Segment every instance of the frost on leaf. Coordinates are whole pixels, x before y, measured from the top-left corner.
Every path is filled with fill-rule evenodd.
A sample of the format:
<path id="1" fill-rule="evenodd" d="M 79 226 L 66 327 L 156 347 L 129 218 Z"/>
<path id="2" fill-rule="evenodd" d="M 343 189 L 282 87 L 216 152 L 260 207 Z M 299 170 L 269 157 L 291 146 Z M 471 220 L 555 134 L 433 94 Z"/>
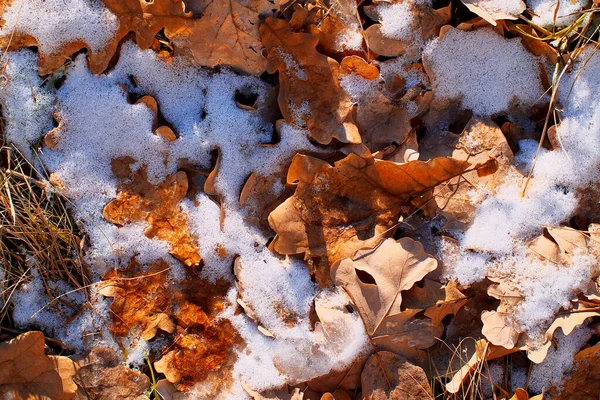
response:
<path id="1" fill-rule="evenodd" d="M 45 398 L 61 400 L 74 398 L 77 387 L 73 379 L 75 372 L 74 364 L 69 358 L 60 356 L 45 356 L 45 342 L 43 332 L 29 331 L 5 343 L 0 343 L 0 397 L 5 398 L 25 399 L 34 398 Z"/>
<path id="2" fill-rule="evenodd" d="M 263 43 L 268 52 L 267 59 L 267 70 L 271 73 L 279 72 L 280 91 L 278 100 L 281 112 L 287 122 L 306 127 L 311 137 L 323 144 L 329 144 L 334 138 L 345 143 L 360 143 L 361 139 L 353 120 L 353 105 L 348 96 L 341 88 L 338 80 L 340 69 L 338 62 L 316 51 L 318 40 L 314 35 L 303 33 L 294 33 L 286 21 L 277 19 L 269 18 L 260 28 Z"/>
<path id="3" fill-rule="evenodd" d="M 439 213 L 447 219 L 446 229 L 465 228 L 472 220 L 477 204 L 475 200 L 471 198 L 470 192 L 477 189 L 485 188 L 491 191 L 501 186 L 506 176 L 511 170 L 513 163 L 513 153 L 502 131 L 493 121 L 473 116 L 459 135 L 446 131 L 436 131 L 428 132 L 418 145 L 422 159 L 444 156 L 450 156 L 456 159 L 468 161 L 475 164 L 493 160 L 496 169 L 495 173 L 483 175 L 477 171 L 471 172 L 452 179 L 446 184 L 438 188 L 435 193 L 435 201 L 439 209 Z"/>
<path id="4" fill-rule="evenodd" d="M 363 42 L 362 28 L 360 20 L 356 1 L 350 0 L 337 0 L 324 3 L 324 16 L 315 24 L 309 25 L 309 32 L 315 35 L 319 40 L 319 45 L 318 50 L 331 57 L 338 57 L 351 54 L 363 54 Z"/>
<path id="5" fill-rule="evenodd" d="M 586 294 L 572 290 L 571 295 L 581 297 L 571 300 L 570 309 L 562 313 L 556 313 L 551 319 L 551 323 L 547 321 L 540 327 L 541 335 L 534 339 L 521 326 L 518 319 L 518 310 L 527 302 L 528 297 L 524 295 L 518 281 L 516 282 L 509 276 L 504 277 L 500 276 L 489 278 L 498 283 L 489 287 L 488 294 L 500 300 L 497 310 L 482 313 L 483 328 L 482 333 L 492 344 L 510 349 L 516 346 L 523 350 L 527 350 L 529 359 L 537 363 L 542 362 L 546 356 L 556 330 L 560 327 L 567 337 L 576 327 L 584 323 L 586 319 L 600 315 L 597 310 L 600 299 L 591 292 Z M 529 247 L 530 252 L 529 259 L 547 261 L 540 268 L 554 268 L 566 271 L 572 268 L 583 257 L 597 259 L 598 247 L 595 237 L 581 231 L 565 227 L 548 227 L 542 235 L 532 241 Z M 587 273 L 594 277 L 598 275 L 597 267 L 591 266 Z"/>
<path id="6" fill-rule="evenodd" d="M 427 2 L 415 2 L 400 0 L 392 1 L 375 1 L 373 5 L 364 7 L 366 14 L 374 21 L 379 22 L 366 29 L 365 36 L 368 48 L 373 52 L 381 56 L 394 57 L 407 53 L 412 56 L 418 55 L 420 46 L 438 34 L 440 28 L 450 22 L 451 10 L 449 6 L 436 10 L 430 8 Z"/>

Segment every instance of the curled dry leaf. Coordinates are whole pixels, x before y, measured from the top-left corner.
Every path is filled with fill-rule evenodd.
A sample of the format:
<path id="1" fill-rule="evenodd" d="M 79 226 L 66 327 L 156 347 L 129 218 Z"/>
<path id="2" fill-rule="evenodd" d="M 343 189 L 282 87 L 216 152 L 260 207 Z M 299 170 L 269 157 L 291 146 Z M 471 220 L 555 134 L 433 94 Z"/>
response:
<path id="1" fill-rule="evenodd" d="M 498 8 L 497 2 L 493 0 L 461 0 L 462 3 L 472 12 L 485 20 L 495 27 L 498 20 L 511 20 L 518 19 L 519 15 L 526 9 L 526 5 L 524 1 L 518 1 L 518 6 L 509 12 Z"/>
<path id="2" fill-rule="evenodd" d="M 514 347 L 518 340 L 520 332 L 517 329 L 507 322 L 507 313 L 494 311 L 485 311 L 481 317 L 483 324 L 482 334 L 495 346 L 501 346 L 507 349 L 511 349 Z"/>
<path id="3" fill-rule="evenodd" d="M 73 380 L 75 373 L 74 363 L 69 358 L 60 356 L 46 356 L 45 351 L 45 341 L 43 332 L 31 331 L 20 335 L 12 340 L 0 344 L 0 397 L 8 399 L 40 399 L 65 400 L 74 398 L 77 386 Z"/>
<path id="4" fill-rule="evenodd" d="M 277 234 L 272 244 L 273 249 L 282 254 L 297 254 L 305 252 L 312 257 L 326 257 L 329 264 L 351 256 L 359 249 L 374 246 L 387 234 L 391 234 L 402 210 L 402 206 L 414 196 L 418 195 L 439 184 L 468 170 L 470 163 L 442 157 L 427 162 L 415 161 L 403 164 L 369 158 L 364 158 L 351 154 L 332 165 L 322 160 L 300 154 L 294 157 L 287 176 L 288 183 L 297 183 L 295 195 L 288 199 L 270 214 L 269 223 Z"/>
<path id="5" fill-rule="evenodd" d="M 281 111 L 287 122 L 304 126 L 308 129 L 310 136 L 322 144 L 329 144 L 333 138 L 345 143 L 360 143 L 361 139 L 352 117 L 353 105 L 348 96 L 341 88 L 338 79 L 340 68 L 338 62 L 316 51 L 318 40 L 314 35 L 302 33 L 294 33 L 287 22 L 283 20 L 268 18 L 260 28 L 263 43 L 268 52 L 268 60 L 267 69 L 269 73 L 279 72 L 280 91 L 278 100 Z"/>
<path id="6" fill-rule="evenodd" d="M 530 346 L 526 346 L 525 349 L 530 360 L 535 363 L 541 363 L 546 357 L 550 348 L 553 343 L 553 337 L 558 328 L 560 328 L 565 336 L 569 335 L 579 326 L 585 323 L 587 319 L 600 316 L 597 306 L 589 310 L 580 304 L 578 304 L 571 311 L 556 318 L 542 337 L 542 345 L 537 344 L 535 347 Z"/>
<path id="7" fill-rule="evenodd" d="M 433 326 L 438 326 L 447 315 L 455 314 L 467 303 L 468 299 L 460 290 L 456 281 L 450 281 L 445 284 L 443 284 L 434 280 L 425 278 L 422 287 L 416 285 L 404 293 L 403 300 L 403 308 L 408 309 L 412 309 L 425 310 L 424 315 L 432 320 Z"/>
<path id="8" fill-rule="evenodd" d="M 97 347 L 92 350 L 85 358 L 77 362 L 77 373 L 75 380 L 79 387 L 77 399 L 84 399 L 96 400 L 109 399 L 120 399 L 143 400 L 148 398 L 146 394 L 150 386 L 150 379 L 142 373 L 131 369 L 121 364 L 121 360 L 113 348 Z"/>
<path id="9" fill-rule="evenodd" d="M 148 182 L 145 171 L 141 169 L 133 175 L 132 179 L 121 184 L 116 198 L 106 205 L 103 211 L 103 217 L 110 222 L 120 225 L 124 225 L 132 221 L 145 221 L 150 224 L 144 233 L 149 238 L 157 238 L 168 242 L 171 246 L 170 254 L 178 259 L 188 266 L 197 265 L 200 261 L 199 251 L 189 231 L 185 214 L 178 208 L 178 204 L 186 195 L 188 188 L 188 180 L 185 172 L 180 171 L 175 174 L 167 176 L 160 184 L 154 185 Z M 117 176 L 116 164 L 112 163 L 113 170 Z"/>
<path id="10" fill-rule="evenodd" d="M 191 12 L 186 12 L 184 2 L 180 0 L 149 1 L 139 0 L 103 0 L 104 4 L 118 19 L 118 28 L 104 48 L 98 51 L 92 52 L 89 46 L 80 40 L 73 40 L 62 45 L 57 51 L 49 53 L 43 47 L 39 49 L 39 74 L 43 75 L 51 73 L 59 67 L 76 52 L 84 48 L 88 49 L 88 58 L 90 69 L 96 74 L 104 71 L 117 51 L 119 44 L 129 32 L 134 32 L 137 45 L 143 49 L 148 49 L 156 42 L 155 35 L 164 29 L 166 35 L 174 44 L 175 55 L 183 55 L 196 65 L 209 66 L 224 64 L 254 74 L 260 74 L 264 69 L 266 60 L 260 55 L 261 44 L 258 30 L 259 16 L 271 13 L 272 4 L 265 0 L 239 1 L 211 0 L 202 3 L 202 16 L 196 19 Z M 21 32 L 17 29 L 13 38 L 9 32 L 0 38 L 0 46 L 4 48 L 10 43 L 10 49 L 37 46 L 37 39 Z"/>
<path id="11" fill-rule="evenodd" d="M 540 257 L 555 264 L 564 264 L 568 265 L 571 261 L 575 253 L 597 254 L 600 248 L 600 244 L 587 233 L 567 227 L 546 227 L 543 234 L 537 238 L 530 244 L 529 249 L 534 253 Z"/>
<path id="12" fill-rule="evenodd" d="M 404 358 L 396 354 L 386 351 L 381 351 L 371 355 L 366 364 L 361 376 L 363 400 L 402 400 L 425 399 L 434 399 L 427 376 L 422 368 L 411 363 Z"/>

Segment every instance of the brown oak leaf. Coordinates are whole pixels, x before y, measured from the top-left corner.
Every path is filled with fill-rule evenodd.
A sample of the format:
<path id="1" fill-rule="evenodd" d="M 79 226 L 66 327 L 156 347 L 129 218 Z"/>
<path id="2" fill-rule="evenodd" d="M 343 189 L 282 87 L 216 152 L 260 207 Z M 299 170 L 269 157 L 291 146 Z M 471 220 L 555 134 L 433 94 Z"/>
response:
<path id="1" fill-rule="evenodd" d="M 278 100 L 281 111 L 286 121 L 306 127 L 311 137 L 322 144 L 329 144 L 333 138 L 345 143 L 360 143 L 361 139 L 352 117 L 353 105 L 348 96 L 341 88 L 338 80 L 340 67 L 336 61 L 316 51 L 318 40 L 314 35 L 303 33 L 294 33 L 287 22 L 283 20 L 268 18 L 260 28 L 263 43 L 268 52 L 267 59 L 267 69 L 269 73 L 279 72 L 280 91 Z"/>
<path id="2" fill-rule="evenodd" d="M 426 159 L 441 156 L 450 156 L 456 159 L 468 161 L 474 163 L 482 163 L 491 159 L 495 160 L 496 172 L 482 177 L 475 171 L 450 180 L 435 191 L 435 199 L 440 214 L 448 220 L 446 229 L 458 229 L 465 228 L 472 220 L 476 206 L 468 194 L 471 190 L 483 187 L 493 190 L 501 185 L 513 164 L 513 154 L 509 145 L 501 130 L 493 121 L 472 117 L 467 124 L 460 135 L 445 131 L 430 132 L 419 142 L 420 159 Z"/>
<path id="3" fill-rule="evenodd" d="M 432 9 L 423 3 L 417 4 L 413 4 L 404 0 L 399 0 L 387 1 L 380 0 L 373 2 L 376 4 L 364 8 L 367 15 L 373 20 L 379 22 L 380 18 L 377 7 L 391 4 L 410 3 L 411 7 L 412 23 L 409 29 L 413 30 L 413 37 L 402 40 L 386 36 L 380 23 L 375 24 L 366 29 L 365 33 L 365 37 L 369 50 L 379 55 L 390 57 L 395 57 L 406 53 L 414 55 L 418 54 L 419 46 L 426 41 L 434 37 L 439 32 L 440 28 L 450 22 L 451 14 L 451 9 L 450 5 L 440 9 Z"/>
<path id="4" fill-rule="evenodd" d="M 325 9 L 324 16 L 318 23 L 309 26 L 309 32 L 315 35 L 319 40 L 318 50 L 334 59 L 345 55 L 358 54 L 364 54 L 363 46 L 362 27 L 359 17 L 359 13 L 356 0 L 337 0 L 335 1 L 328 1 L 323 4 Z"/>
<path id="5" fill-rule="evenodd" d="M 73 380 L 75 373 L 74 363 L 69 358 L 60 356 L 46 356 L 45 351 L 44 333 L 36 331 L 30 331 L 22 334 L 8 342 L 0 343 L 0 397 L 8 399 L 26 399 L 61 400 L 72 399 L 78 387 Z"/>
<path id="6" fill-rule="evenodd" d="M 496 3 L 492 1 L 480 0 L 461 0 L 462 3 L 472 12 L 485 20 L 494 26 L 498 25 L 496 21 L 509 19 L 511 20 L 518 19 L 519 15 L 526 9 L 526 5 L 524 1 L 520 1 L 518 11 L 506 12 L 497 7 Z"/>
<path id="7" fill-rule="evenodd" d="M 39 49 L 39 69 L 40 75 L 52 73 L 77 51 L 86 48 L 88 52 L 88 60 L 91 71 L 95 73 L 101 73 L 108 67 L 122 40 L 131 32 L 135 32 L 135 39 L 140 48 L 147 49 L 158 43 L 155 37 L 163 28 L 166 35 L 174 44 L 174 55 L 184 55 L 195 64 L 205 66 L 213 66 L 223 64 L 253 74 L 259 74 L 264 71 L 265 61 L 260 53 L 261 45 L 258 28 L 259 16 L 271 13 L 272 4 L 265 0 L 237 1 L 214 0 L 202 2 L 201 17 L 195 17 L 192 12 L 186 12 L 184 2 L 180 0 L 147 1 L 143 0 L 103 0 L 105 6 L 117 17 L 118 27 L 111 39 L 101 50 L 92 52 L 88 44 L 79 39 L 65 43 L 56 51 L 47 53 L 43 47 Z M 17 30 L 12 38 L 10 32 L 0 38 L 0 46 L 5 47 L 10 43 L 10 49 L 15 49 L 38 45 L 38 39 Z"/>
<path id="8" fill-rule="evenodd" d="M 98 347 L 93 349 L 86 357 L 77 362 L 77 374 L 75 380 L 79 387 L 77 395 L 77 399 L 88 399 L 92 400 L 113 399 L 123 399 L 140 400 L 147 399 L 147 392 L 150 386 L 150 379 L 141 372 L 135 371 L 122 364 L 117 354 L 114 349 L 103 347 Z"/>
<path id="9" fill-rule="evenodd" d="M 430 319 L 413 319 L 420 310 L 403 310 L 402 304 L 403 292 L 412 288 L 414 284 L 436 269 L 438 265 L 437 260 L 425 252 L 421 243 L 408 238 L 403 238 L 398 240 L 387 239 L 373 249 L 358 250 L 352 259 L 348 258 L 334 264 L 331 269 L 332 279 L 336 285 L 343 287 L 352 300 L 364 323 L 368 334 L 376 347 L 405 355 L 410 358 L 413 348 L 423 349 L 432 346 L 443 332 L 443 326 L 434 327 Z"/>
<path id="10" fill-rule="evenodd" d="M 269 223 L 277 234 L 271 245 L 274 250 L 282 254 L 297 254 L 306 252 L 310 257 L 326 257 L 329 264 L 351 256 L 361 248 L 375 246 L 386 234 L 390 234 L 400 215 L 403 205 L 412 198 L 443 182 L 468 170 L 470 163 L 442 157 L 427 162 L 415 161 L 403 164 L 369 158 L 361 158 L 353 153 L 331 166 L 326 161 L 298 154 L 293 160 L 288 172 L 287 182 L 297 184 L 295 193 L 269 215 Z"/>
<path id="11" fill-rule="evenodd" d="M 411 363 L 404 358 L 396 354 L 386 351 L 381 351 L 371 355 L 366 364 L 361 376 L 363 399 L 368 400 L 402 400 L 425 399 L 434 399 L 433 394 L 425 371 L 420 367 Z"/>

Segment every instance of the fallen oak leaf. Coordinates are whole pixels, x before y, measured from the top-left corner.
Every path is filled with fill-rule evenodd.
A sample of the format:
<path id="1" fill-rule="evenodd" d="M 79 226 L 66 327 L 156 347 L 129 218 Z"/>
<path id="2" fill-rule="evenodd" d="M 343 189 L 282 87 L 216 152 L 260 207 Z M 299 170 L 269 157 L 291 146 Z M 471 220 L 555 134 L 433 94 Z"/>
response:
<path id="1" fill-rule="evenodd" d="M 562 386 L 559 390 L 553 387 L 550 392 L 552 399 L 563 400 L 596 399 L 600 390 L 600 381 L 598 378 L 598 367 L 600 364 L 600 343 L 596 345 L 586 348 L 578 352 L 573 358 L 574 364 L 571 372 L 562 384 Z"/>
<path id="2" fill-rule="evenodd" d="M 66 357 L 58 356 L 46 356 L 45 351 L 44 333 L 37 331 L 30 331 L 22 334 L 8 342 L 0 343 L 0 397 L 4 398 L 25 399 L 42 399 L 63 400 L 72 399 L 75 395 L 77 386 L 73 380 L 75 373 L 75 367 L 73 361 Z"/>
<path id="3" fill-rule="evenodd" d="M 446 229 L 462 229 L 470 224 L 477 206 L 469 194 L 472 189 L 482 187 L 493 190 L 501 185 L 512 167 L 513 163 L 513 153 L 502 131 L 495 122 L 472 115 L 460 135 L 445 131 L 429 131 L 419 143 L 420 158 L 425 159 L 442 156 L 450 156 L 456 159 L 469 161 L 475 164 L 483 163 L 492 158 L 496 161 L 494 175 L 481 176 L 480 171 L 472 172 L 450 180 L 447 184 L 436 190 L 435 201 L 439 209 L 439 213 L 447 219 Z"/>
<path id="4" fill-rule="evenodd" d="M 483 324 L 482 334 L 494 345 L 503 347 L 507 349 L 512 349 L 517 343 L 520 332 L 513 326 L 507 322 L 507 313 L 495 311 L 487 311 L 482 313 L 481 317 Z"/>
<path id="5" fill-rule="evenodd" d="M 348 96 L 341 88 L 338 79 L 340 66 L 336 61 L 316 51 L 318 40 L 314 35 L 303 33 L 294 33 L 287 22 L 283 20 L 268 18 L 260 28 L 262 41 L 267 51 L 267 72 L 272 73 L 279 72 L 280 89 L 278 101 L 283 116 L 287 122 L 307 127 L 311 137 L 322 144 L 328 144 L 334 138 L 344 143 L 360 143 L 361 139 L 352 117 L 353 105 Z"/>
<path id="6" fill-rule="evenodd" d="M 437 268 L 438 264 L 437 260 L 426 253 L 421 243 L 408 238 L 402 238 L 397 241 L 390 239 L 386 239 L 373 249 L 358 250 L 352 259 L 348 258 L 334 264 L 331 269 L 332 277 L 336 285 L 343 287 L 350 296 L 365 324 L 369 335 L 374 335 L 378 330 L 387 316 L 396 314 L 401 312 L 402 292 L 409 289 L 429 273 Z M 372 277 L 373 283 L 364 281 L 361 277 L 365 273 Z"/>
<path id="7" fill-rule="evenodd" d="M 451 9 L 450 5 L 439 9 L 432 9 L 425 3 L 415 3 L 402 0 L 385 1 L 381 0 L 373 2 L 376 4 L 364 8 L 365 12 L 373 21 L 380 22 L 381 18 L 380 11 L 380 7 L 392 7 L 395 5 L 407 5 L 407 9 L 402 12 L 409 11 L 411 17 L 401 16 L 407 19 L 409 34 L 403 34 L 404 37 L 399 38 L 389 34 L 381 23 L 376 23 L 365 30 L 364 34 L 369 50 L 379 55 L 389 57 L 396 57 L 404 54 L 415 55 L 419 54 L 419 48 L 423 43 L 432 38 L 438 33 L 441 27 L 449 23 L 451 18 Z"/>
<path id="8" fill-rule="evenodd" d="M 430 319 L 417 319 L 413 318 L 422 310 L 418 309 L 401 310 L 402 293 L 410 289 L 413 285 L 438 267 L 438 261 L 425 252 L 422 244 L 407 237 L 397 240 L 387 239 L 373 249 L 359 250 L 352 259 L 348 258 L 334 264 L 331 269 L 332 279 L 337 286 L 343 287 L 350 297 L 362 319 L 372 343 L 377 349 L 392 351 L 412 359 L 420 359 L 420 353 L 414 349 L 425 349 L 436 343 L 436 338 L 443 334 L 443 325 L 434 326 Z"/>
<path id="9" fill-rule="evenodd" d="M 186 12 L 184 2 L 180 0 L 148 1 L 142 0 L 103 0 L 104 4 L 116 20 L 115 24 L 116 28 L 109 41 L 100 48 L 92 47 L 81 39 L 75 39 L 58 46 L 57 50 L 41 47 L 39 54 L 39 71 L 41 75 L 52 73 L 76 52 L 84 48 L 88 50 L 88 61 L 91 72 L 98 74 L 106 70 L 118 49 L 119 44 L 131 32 L 135 32 L 135 40 L 141 49 L 147 49 L 156 43 L 155 37 L 162 29 L 174 44 L 174 54 L 184 56 L 197 65 L 204 66 L 212 66 L 223 64 L 253 74 L 261 74 L 265 67 L 265 61 L 260 52 L 261 44 L 258 28 L 260 15 L 271 14 L 272 4 L 267 1 L 257 0 L 249 2 L 214 0 L 203 3 L 203 15 L 199 18 L 195 18 L 192 12 Z M 0 38 L 0 45 L 5 48 L 10 43 L 10 49 L 17 49 L 22 47 L 39 46 L 38 39 L 17 29 L 13 38 L 10 31 Z"/>
<path id="10" fill-rule="evenodd" d="M 78 398 L 83 398 L 92 400 L 111 399 L 125 399 L 140 400 L 147 399 L 147 392 L 150 386 L 150 379 L 142 373 L 131 369 L 121 364 L 121 361 L 114 349 L 102 347 L 93 348 L 86 357 L 77 362 L 77 372 L 75 380 L 79 387 Z"/>
<path id="11" fill-rule="evenodd" d="M 362 390 L 364 400 L 402 400 L 425 399 L 434 399 L 427 376 L 422 368 L 411 363 L 403 357 L 387 351 L 381 351 L 371 355 L 366 364 L 361 376 Z"/>
<path id="12" fill-rule="evenodd" d="M 403 164 L 369 158 L 361 158 L 352 153 L 332 166 L 325 161 L 304 155 L 296 155 L 292 161 L 287 176 L 287 183 L 296 184 L 296 192 L 269 215 L 269 224 L 277 234 L 270 247 L 282 254 L 297 254 L 306 252 L 309 257 L 327 257 L 329 264 L 351 256 L 361 248 L 375 246 L 385 234 L 390 234 L 399 218 L 403 205 L 414 196 L 418 195 L 451 178 L 469 171 L 470 163 L 449 158 L 440 157 L 427 162 L 413 161 Z"/>
<path id="13" fill-rule="evenodd" d="M 468 299 L 460 290 L 456 281 L 450 281 L 445 284 L 443 284 L 434 280 L 425 278 L 422 287 L 416 285 L 411 289 L 405 292 L 403 303 L 403 308 L 416 309 L 424 309 L 424 315 L 432 320 L 433 326 L 438 326 L 447 315 L 455 314 L 467 303 Z"/>
<path id="14" fill-rule="evenodd" d="M 318 24 L 309 25 L 309 32 L 315 35 L 319 40 L 318 50 L 333 58 L 351 54 L 363 54 L 363 43 L 362 28 L 356 1 L 352 0 L 338 0 L 323 3 L 325 14 Z"/>
<path id="15" fill-rule="evenodd" d="M 410 107 L 403 103 L 398 104 L 398 101 L 393 101 L 382 92 L 383 87 L 377 83 L 380 78 L 379 70 L 375 65 L 367 63 L 364 59 L 356 56 L 350 56 L 343 59 L 341 63 L 340 75 L 343 89 L 351 93 L 354 87 L 369 87 L 369 90 L 361 90 L 359 96 L 353 94 L 353 100 L 356 104 L 355 121 L 361 135 L 363 143 L 373 152 L 380 150 L 391 143 L 404 143 L 412 131 L 411 119 L 417 116 L 420 107 Z M 424 97 L 422 96 L 418 99 L 423 102 Z"/>

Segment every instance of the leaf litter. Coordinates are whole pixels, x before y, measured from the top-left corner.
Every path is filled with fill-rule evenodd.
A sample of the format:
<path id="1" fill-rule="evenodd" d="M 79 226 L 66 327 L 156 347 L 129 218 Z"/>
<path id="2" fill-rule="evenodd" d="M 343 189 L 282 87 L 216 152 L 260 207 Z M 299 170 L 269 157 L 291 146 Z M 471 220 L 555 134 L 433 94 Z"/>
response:
<path id="1" fill-rule="evenodd" d="M 94 281 L 88 298 L 60 279 L 46 284 L 65 294 L 51 300 L 37 271 L 44 266 L 35 253 L 25 253 L 28 267 L 11 298 L 13 331 L 40 329 L 70 349 L 70 357 L 47 355 L 42 332 L 29 331 L 1 345 L 0 356 L 8 365 L 0 390 L 17 398 L 103 398 L 107 397 L 337 399 L 431 398 L 469 393 L 491 398 L 479 385 L 488 361 L 524 356 L 531 372 L 521 388 L 494 382 L 489 387 L 518 399 L 547 392 L 554 399 L 591 395 L 593 376 L 580 365 L 594 360 L 600 307 L 597 214 L 599 165 L 598 68 L 590 38 L 571 34 L 575 29 L 596 38 L 594 14 L 572 15 L 589 5 L 579 1 L 569 5 L 497 0 L 443 4 L 426 1 L 313 2 L 219 1 L 70 0 L 66 2 L 11 0 L 0 5 L 2 137 L 27 157 L 47 186 L 64 194 L 85 237 L 82 247 Z M 473 337 L 476 343 L 457 358 L 465 337 Z M 540 112 L 553 116 L 550 130 L 540 124 Z M 530 27 L 509 22 L 521 17 Z M 553 84 L 553 102 L 544 92 Z M 116 378 L 119 388 L 105 387 Z"/>

